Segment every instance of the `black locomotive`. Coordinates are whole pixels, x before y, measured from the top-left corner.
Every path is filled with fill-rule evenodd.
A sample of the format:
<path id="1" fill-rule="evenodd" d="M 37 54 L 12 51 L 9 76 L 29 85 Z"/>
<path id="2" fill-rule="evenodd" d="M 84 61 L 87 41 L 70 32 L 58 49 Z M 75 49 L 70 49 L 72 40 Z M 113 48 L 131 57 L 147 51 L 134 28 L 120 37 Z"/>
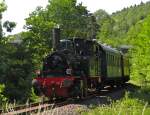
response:
<path id="1" fill-rule="evenodd" d="M 43 63 L 43 69 L 38 77 L 33 80 L 32 83 L 35 90 L 36 94 L 40 95 L 44 95 L 50 98 L 56 97 L 74 97 L 78 96 L 83 97 L 87 95 L 90 91 L 92 89 L 99 91 L 106 86 L 122 85 L 129 80 L 129 61 L 128 57 L 123 54 L 122 52 L 110 47 L 97 42 L 96 40 L 88 40 L 79 38 L 59 40 L 59 29 L 55 29 L 54 31 L 54 35 L 53 46 L 54 50 L 51 54 L 46 57 Z"/>

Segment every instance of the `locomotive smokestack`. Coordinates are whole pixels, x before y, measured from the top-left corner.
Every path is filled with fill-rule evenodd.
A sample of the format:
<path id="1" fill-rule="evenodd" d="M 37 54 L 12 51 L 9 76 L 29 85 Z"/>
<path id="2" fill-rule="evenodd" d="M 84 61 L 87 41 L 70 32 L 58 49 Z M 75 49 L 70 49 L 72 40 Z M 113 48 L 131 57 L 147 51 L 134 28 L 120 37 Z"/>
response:
<path id="1" fill-rule="evenodd" d="M 52 46 L 54 51 L 56 51 L 58 49 L 58 45 L 60 40 L 60 28 L 58 27 L 59 28 L 54 28 L 53 31 Z"/>

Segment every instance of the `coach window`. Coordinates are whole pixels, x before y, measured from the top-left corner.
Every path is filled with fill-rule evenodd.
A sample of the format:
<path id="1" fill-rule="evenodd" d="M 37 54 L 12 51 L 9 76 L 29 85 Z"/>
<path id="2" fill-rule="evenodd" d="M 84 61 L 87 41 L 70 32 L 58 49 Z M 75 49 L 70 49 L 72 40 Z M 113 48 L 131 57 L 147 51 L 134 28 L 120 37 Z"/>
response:
<path id="1" fill-rule="evenodd" d="M 113 77 L 113 55 L 111 55 L 111 73 Z"/>
<path id="2" fill-rule="evenodd" d="M 117 73 L 117 56 L 115 54 L 115 77 Z"/>
<path id="3" fill-rule="evenodd" d="M 107 68 L 108 70 L 108 53 L 106 51 L 106 58 Z"/>
<path id="4" fill-rule="evenodd" d="M 118 56 L 116 56 L 116 67 L 118 67 Z"/>
<path id="5" fill-rule="evenodd" d="M 117 56 L 115 56 L 115 66 L 117 66 Z"/>
<path id="6" fill-rule="evenodd" d="M 111 72 L 112 71 L 111 68 L 111 52 L 109 55 L 109 67 L 110 75 L 112 75 Z"/>
<path id="7" fill-rule="evenodd" d="M 118 65 L 118 56 L 116 56 L 116 63 L 115 64 L 117 68 Z"/>
<path id="8" fill-rule="evenodd" d="M 109 76 L 111 76 L 111 60 L 110 55 L 111 57 L 110 52 L 108 57 L 109 59 Z"/>
<path id="9" fill-rule="evenodd" d="M 119 57 L 119 73 L 121 76 L 121 57 Z"/>
<path id="10" fill-rule="evenodd" d="M 113 65 L 113 55 L 111 55 L 111 65 Z"/>
<path id="11" fill-rule="evenodd" d="M 115 56 L 113 54 L 113 66 L 115 66 Z"/>
<path id="12" fill-rule="evenodd" d="M 127 60 L 125 58 L 125 76 L 127 73 Z"/>
<path id="13" fill-rule="evenodd" d="M 108 52 L 107 54 L 107 63 L 108 61 Z"/>
<path id="14" fill-rule="evenodd" d="M 117 54 L 115 57 L 116 57 L 116 65 L 117 67 L 118 58 Z"/>
<path id="15" fill-rule="evenodd" d="M 115 63 L 115 56 L 113 54 L 113 76 L 115 76 L 115 72 L 116 68 Z"/>
<path id="16" fill-rule="evenodd" d="M 121 69 L 121 57 L 118 58 L 120 58 L 119 63 L 119 67 L 120 69 L 119 68 L 120 74 L 121 75 L 122 74 Z"/>
<path id="17" fill-rule="evenodd" d="M 112 56 L 112 73 L 114 77 L 115 66 L 114 65 L 114 53 Z"/>
<path id="18" fill-rule="evenodd" d="M 101 75 L 101 59 L 102 58 L 98 57 L 98 75 Z"/>
<path id="19" fill-rule="evenodd" d="M 114 72 L 115 74 L 115 65 L 114 54 L 112 57 L 112 64 L 113 68 L 112 66 L 113 70 L 112 74 L 113 72 L 113 76 L 115 76 Z"/>
<path id="20" fill-rule="evenodd" d="M 116 56 L 116 74 L 118 77 L 118 56 Z"/>
<path id="21" fill-rule="evenodd" d="M 112 71 L 111 69 L 112 73 L 111 73 L 113 77 L 113 71 L 114 67 L 113 62 L 113 54 L 111 57 L 111 67 Z"/>
<path id="22" fill-rule="evenodd" d="M 129 59 L 127 59 L 127 66 L 126 64 L 127 71 L 128 76 L 130 74 L 129 65 Z"/>
<path id="23" fill-rule="evenodd" d="M 108 55 L 108 51 L 106 56 L 107 58 L 106 57 L 107 60 L 107 74 L 109 77 L 109 66 Z"/>
<path id="24" fill-rule="evenodd" d="M 107 62 L 109 66 L 109 54 L 107 52 Z"/>
<path id="25" fill-rule="evenodd" d="M 117 56 L 117 74 L 119 77 L 119 56 Z"/>

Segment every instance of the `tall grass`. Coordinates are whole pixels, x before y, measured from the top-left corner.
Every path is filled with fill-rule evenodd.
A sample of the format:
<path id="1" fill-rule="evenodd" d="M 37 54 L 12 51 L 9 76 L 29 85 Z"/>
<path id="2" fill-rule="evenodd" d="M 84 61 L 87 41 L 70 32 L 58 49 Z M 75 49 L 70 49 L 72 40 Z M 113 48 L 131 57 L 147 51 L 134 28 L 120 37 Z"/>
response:
<path id="1" fill-rule="evenodd" d="M 95 108 L 90 110 L 91 111 L 86 112 L 82 112 L 82 115 L 150 115 L 150 110 L 149 101 L 148 101 L 143 97 L 148 96 L 150 95 L 145 95 L 143 92 L 141 93 L 140 94 L 138 90 L 137 92 L 131 93 L 128 92 L 126 93 L 124 98 L 120 100 L 114 101 L 112 101 L 110 105 L 100 105 Z M 139 96 L 143 96 L 140 99 Z M 136 96 L 137 94 L 138 96 Z"/>

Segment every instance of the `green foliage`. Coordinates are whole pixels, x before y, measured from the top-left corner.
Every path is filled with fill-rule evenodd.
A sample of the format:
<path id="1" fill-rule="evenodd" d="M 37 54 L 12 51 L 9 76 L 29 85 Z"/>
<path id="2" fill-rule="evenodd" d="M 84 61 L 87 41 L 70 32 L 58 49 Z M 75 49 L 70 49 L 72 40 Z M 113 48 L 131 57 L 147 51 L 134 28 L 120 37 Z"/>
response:
<path id="1" fill-rule="evenodd" d="M 16 26 L 16 23 L 15 22 L 5 21 L 3 25 L 4 28 L 6 28 L 7 32 L 12 32 L 13 28 L 17 27 Z"/>
<path id="2" fill-rule="evenodd" d="M 83 37 L 87 37 L 86 31 L 87 33 L 87 27 L 89 20 L 88 16 L 88 12 L 85 7 L 80 4 L 76 5 L 76 0 L 63 0 L 65 1 L 59 0 L 51 0 L 49 5 L 47 6 L 50 18 L 52 19 L 52 21 L 59 25 L 63 30 L 62 34 L 62 38 L 78 36 Z"/>
<path id="3" fill-rule="evenodd" d="M 150 11 L 150 2 L 146 2 L 148 3 L 141 3 L 140 5 L 136 6 L 132 6 L 129 8 L 124 8 L 123 10 L 119 11 L 116 12 L 110 15 L 105 12 L 106 11 L 100 10 L 99 10 L 94 13 L 96 17 L 97 21 L 100 25 L 100 31 L 98 35 L 98 37 L 101 41 L 105 41 L 105 39 L 110 39 L 115 41 L 119 43 L 117 44 L 123 44 L 124 42 L 124 40 L 122 42 L 122 39 L 124 39 L 127 37 L 127 33 L 129 32 L 130 28 L 140 21 L 142 21 L 149 15 Z M 107 43 L 107 40 L 106 41 Z"/>
<path id="4" fill-rule="evenodd" d="M 136 96 L 132 98 L 133 97 L 130 97 L 131 94 L 130 93 L 126 93 L 125 97 L 122 99 L 115 102 L 113 102 L 109 105 L 100 105 L 97 107 L 93 109 L 92 109 L 88 112 L 82 112 L 83 115 L 98 115 L 96 114 L 103 115 L 119 115 L 117 114 L 122 115 L 131 115 L 135 114 L 136 115 L 148 115 L 150 111 L 150 107 L 149 107 L 147 102 L 143 101 L 139 100 L 141 99 L 135 98 Z"/>
<path id="5" fill-rule="evenodd" d="M 2 84 L 0 84 L 0 106 L 2 106 L 2 104 L 6 103 L 8 99 L 3 95 L 3 93 L 5 86 Z"/>
<path id="6" fill-rule="evenodd" d="M 21 35 L 23 39 L 23 41 L 25 45 L 26 49 L 28 49 L 31 54 L 32 58 L 32 62 L 33 62 L 35 66 L 36 64 L 38 68 L 40 66 L 43 59 L 51 50 L 49 45 L 50 43 L 51 42 L 47 39 L 48 40 L 43 39 L 40 37 L 35 35 L 34 33 L 30 32 L 24 32 L 26 33 L 22 33 L 22 35 Z"/>
<path id="7" fill-rule="evenodd" d="M 86 8 L 82 4 L 78 4 L 77 5 L 76 0 L 50 0 L 49 3 L 46 8 L 38 7 L 35 11 L 31 13 L 29 18 L 26 19 L 26 26 L 25 26 L 29 31 L 25 33 L 22 34 L 24 41 L 26 45 L 30 50 L 32 54 L 33 58 L 35 64 L 40 65 L 42 58 L 46 55 L 51 51 L 52 33 L 52 28 L 57 27 L 55 26 L 60 26 L 61 30 L 62 30 L 61 35 L 61 39 L 73 37 L 77 37 L 88 38 L 94 37 L 96 36 L 96 32 L 98 27 L 96 23 L 95 17 L 89 14 Z"/>
<path id="8" fill-rule="evenodd" d="M 6 4 L 5 4 L 3 0 L 1 3 L 0 1 L 0 13 L 4 12 L 7 8 Z"/>
<path id="9" fill-rule="evenodd" d="M 129 8 L 125 8 L 122 10 L 112 14 L 111 16 L 115 21 L 113 32 L 114 33 L 118 33 L 114 36 L 118 38 L 122 38 L 126 37 L 127 32 L 129 31 L 130 27 L 135 25 L 135 24 L 141 20 L 145 19 L 150 12 L 150 2 L 148 2 L 144 4 L 142 3 L 139 5 L 132 6 Z"/>
<path id="10" fill-rule="evenodd" d="M 1 75 L 0 82 L 4 84 L 5 86 L 3 93 L 5 97 L 6 97 L 11 101 L 12 101 L 16 100 L 21 102 L 26 101 L 30 94 L 31 90 L 32 69 L 32 62 L 30 54 L 23 46 L 23 44 L 18 46 L 9 44 L 4 44 L 6 45 L 1 45 L 0 52 L 1 56 L 0 57 L 0 71 Z"/>
<path id="11" fill-rule="evenodd" d="M 134 78 L 140 81 L 142 85 L 147 83 L 145 82 L 150 80 L 150 60 L 149 62 L 150 58 L 150 50 L 149 46 L 150 42 L 150 27 L 149 29 L 150 23 L 150 16 L 147 17 L 147 18 L 142 21 L 138 22 L 135 26 L 132 27 L 128 33 L 128 37 L 127 42 L 133 45 L 134 48 L 132 49 L 130 53 L 131 53 L 132 59 L 131 61 L 132 65 L 132 76 L 134 76 Z"/>
<path id="12" fill-rule="evenodd" d="M 7 8 L 6 4 L 5 4 L 3 0 L 1 3 L 0 1 L 0 40 L 1 40 L 3 35 L 2 30 L 2 26 L 1 22 L 2 16 L 2 12 L 4 12 Z"/>
<path id="13" fill-rule="evenodd" d="M 41 98 L 34 93 L 34 89 L 32 87 L 30 95 L 30 98 L 29 98 L 31 102 L 38 102 L 40 99 Z"/>
<path id="14" fill-rule="evenodd" d="M 32 55 L 33 61 L 33 62 L 39 66 L 42 60 L 45 56 L 46 55 L 50 52 L 51 46 L 51 33 L 52 35 L 51 31 L 55 24 L 55 23 L 51 21 L 47 15 L 47 13 L 44 8 L 38 7 L 35 11 L 31 13 L 29 18 L 26 19 L 26 27 L 29 31 L 30 32 L 25 32 L 21 34 L 21 35 L 26 46 L 26 48 L 28 48 Z"/>
<path id="15" fill-rule="evenodd" d="M 100 28 L 98 36 L 100 39 L 107 38 L 109 38 L 113 33 L 112 34 L 113 28 L 114 20 L 113 20 L 109 14 L 108 14 L 103 10 L 99 10 L 95 12 L 94 15 L 96 18 L 97 23 L 99 24 Z"/>

